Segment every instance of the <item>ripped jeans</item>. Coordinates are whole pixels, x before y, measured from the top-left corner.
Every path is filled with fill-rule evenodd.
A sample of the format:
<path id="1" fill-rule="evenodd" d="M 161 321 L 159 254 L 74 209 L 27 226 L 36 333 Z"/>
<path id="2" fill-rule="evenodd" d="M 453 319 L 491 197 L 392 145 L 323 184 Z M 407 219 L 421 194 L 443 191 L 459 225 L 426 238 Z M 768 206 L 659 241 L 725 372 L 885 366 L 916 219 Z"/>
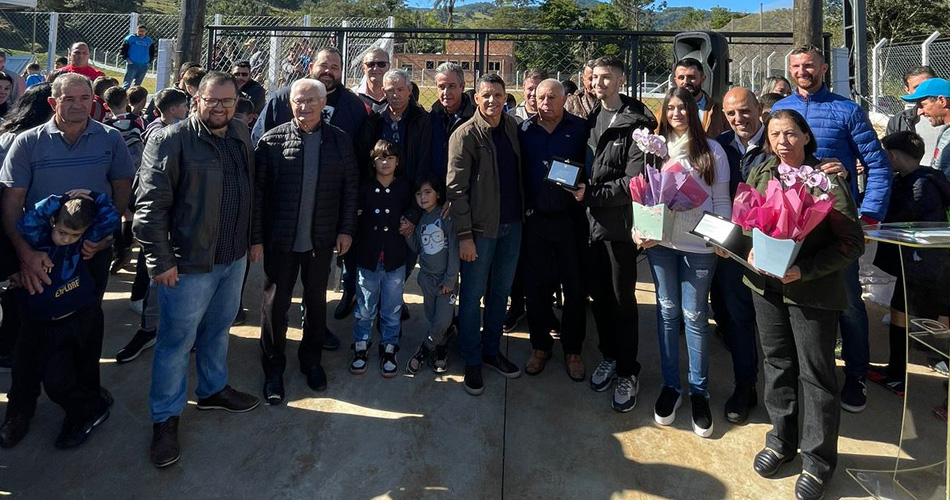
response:
<path id="1" fill-rule="evenodd" d="M 714 253 L 704 254 L 679 251 L 661 246 L 656 246 L 646 250 L 656 287 L 657 305 L 657 328 L 663 385 L 681 391 L 679 363 L 679 343 L 681 322 L 684 317 L 689 366 L 688 381 L 691 395 L 702 395 L 708 397 L 708 382 L 707 378 L 709 362 L 708 343 L 709 330 L 708 319 L 708 298 L 718 257 Z"/>

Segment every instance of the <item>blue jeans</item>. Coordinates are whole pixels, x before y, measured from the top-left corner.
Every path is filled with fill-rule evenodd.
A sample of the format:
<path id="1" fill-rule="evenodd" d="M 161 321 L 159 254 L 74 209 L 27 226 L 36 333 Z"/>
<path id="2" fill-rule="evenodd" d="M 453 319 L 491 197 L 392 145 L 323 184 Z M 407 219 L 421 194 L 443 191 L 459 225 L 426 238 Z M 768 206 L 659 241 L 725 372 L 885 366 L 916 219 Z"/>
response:
<path id="1" fill-rule="evenodd" d="M 859 279 L 859 265 L 856 261 L 846 268 L 845 282 L 849 306 L 849 308 L 840 315 L 840 329 L 842 341 L 842 358 L 845 363 L 845 376 L 865 379 L 870 359 L 868 330 L 869 324 L 866 308 L 862 298 L 862 289 Z"/>
<path id="2" fill-rule="evenodd" d="M 398 345 L 401 322 L 401 312 L 405 278 L 405 266 L 386 272 L 384 265 L 381 261 L 375 270 L 370 270 L 358 267 L 358 285 L 356 291 L 357 305 L 355 309 L 355 321 L 353 329 L 354 341 L 370 341 L 378 309 L 380 319 L 381 343 Z"/>
<path id="3" fill-rule="evenodd" d="M 708 396 L 708 382 L 707 378 L 709 361 L 708 354 L 708 298 L 718 258 L 715 254 L 703 254 L 679 251 L 660 246 L 656 246 L 646 250 L 656 287 L 657 302 L 657 327 L 663 385 L 681 391 L 679 364 L 679 337 L 681 320 L 685 318 L 686 341 L 688 350 L 690 395 Z"/>
<path id="4" fill-rule="evenodd" d="M 148 64 L 135 64 L 131 62 L 127 62 L 127 67 L 122 87 L 127 90 L 131 85 L 141 85 L 144 80 L 148 68 Z"/>
<path id="5" fill-rule="evenodd" d="M 178 283 L 173 287 L 158 285 L 160 321 L 154 353 L 149 401 L 152 421 L 158 423 L 180 414 L 186 402 L 186 397 L 189 357 L 192 346 L 196 348 L 196 368 L 198 379 L 196 393 L 199 398 L 206 398 L 222 390 L 228 383 L 227 354 L 230 328 L 239 308 L 241 288 L 246 267 L 246 256 L 229 264 L 213 266 L 211 272 L 194 274 L 180 274 Z"/>
<path id="6" fill-rule="evenodd" d="M 460 274 L 461 278 L 459 297 L 459 344 L 466 366 L 481 366 L 483 357 L 495 357 L 499 352 L 500 342 L 507 303 L 520 252 L 522 224 L 518 222 L 509 224 L 501 224 L 497 238 L 474 237 L 477 257 L 473 262 L 461 262 Z M 480 302 L 485 296 L 484 332 L 481 332 L 481 319 Z"/>

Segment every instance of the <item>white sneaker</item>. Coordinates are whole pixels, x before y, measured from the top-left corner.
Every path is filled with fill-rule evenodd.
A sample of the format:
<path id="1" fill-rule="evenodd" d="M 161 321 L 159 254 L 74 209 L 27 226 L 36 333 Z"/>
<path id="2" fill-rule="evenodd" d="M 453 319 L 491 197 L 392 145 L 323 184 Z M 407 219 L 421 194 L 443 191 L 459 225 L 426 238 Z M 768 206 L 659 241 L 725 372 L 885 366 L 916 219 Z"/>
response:
<path id="1" fill-rule="evenodd" d="M 597 366 L 591 375 L 589 383 L 591 389 L 597 392 L 603 392 L 609 387 L 616 375 L 616 361 L 609 359 L 603 359 Z"/>
<path id="2" fill-rule="evenodd" d="M 612 407 L 617 411 L 623 413 L 631 411 L 635 406 L 637 401 L 638 387 L 638 379 L 634 376 L 618 376 L 615 390 L 612 402 Z"/>

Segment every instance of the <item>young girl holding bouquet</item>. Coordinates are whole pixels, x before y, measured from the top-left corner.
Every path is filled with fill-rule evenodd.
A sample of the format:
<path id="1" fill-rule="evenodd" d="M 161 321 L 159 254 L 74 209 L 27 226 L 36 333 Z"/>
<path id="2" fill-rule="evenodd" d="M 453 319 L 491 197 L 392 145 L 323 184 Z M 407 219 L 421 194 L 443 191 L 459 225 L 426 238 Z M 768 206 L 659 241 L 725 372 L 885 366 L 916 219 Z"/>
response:
<path id="1" fill-rule="evenodd" d="M 864 248 L 863 234 L 847 182 L 836 175 L 826 175 L 818 168 L 815 139 L 805 119 L 794 110 L 779 110 L 765 119 L 766 135 L 765 152 L 777 155 L 751 170 L 747 182 L 756 192 L 766 193 L 770 183 L 782 182 L 781 189 L 793 189 L 801 196 L 808 195 L 820 199 L 833 199 L 833 206 L 819 223 L 802 238 L 799 254 L 783 277 L 771 277 L 765 274 L 747 273 L 746 282 L 751 287 L 764 363 L 765 389 L 764 400 L 773 428 L 767 435 L 765 448 L 754 457 L 754 470 L 763 477 L 771 477 L 801 449 L 803 471 L 796 483 L 796 498 L 803 500 L 821 499 L 836 465 L 838 428 L 841 411 L 835 374 L 834 348 L 839 314 L 848 307 L 844 273 L 846 267 L 860 257 Z M 804 413 L 804 426 L 799 430 L 799 412 Z M 754 248 L 748 257 L 749 263 L 755 266 Z"/>
<path id="2" fill-rule="evenodd" d="M 663 168 L 661 176 L 681 169 L 694 178 L 707 196 L 704 202 L 686 211 L 677 212 L 672 234 L 669 240 L 659 241 L 643 239 L 638 232 L 634 236 L 636 243 L 646 249 L 656 287 L 657 301 L 657 326 L 663 386 L 654 408 L 656 423 L 669 426 L 674 421 L 676 410 L 682 403 L 679 361 L 679 343 L 681 323 L 685 319 L 686 341 L 688 349 L 689 373 L 688 378 L 693 430 L 699 436 L 708 437 L 712 434 L 713 423 L 708 401 L 708 297 L 717 260 L 712 248 L 707 247 L 702 239 L 689 233 L 704 212 L 709 211 L 728 218 L 731 214 L 731 202 L 729 190 L 730 170 L 725 152 L 716 141 L 707 139 L 700 120 L 697 103 L 686 89 L 674 88 L 667 93 L 663 104 L 659 134 L 666 138 L 670 159 Z"/>

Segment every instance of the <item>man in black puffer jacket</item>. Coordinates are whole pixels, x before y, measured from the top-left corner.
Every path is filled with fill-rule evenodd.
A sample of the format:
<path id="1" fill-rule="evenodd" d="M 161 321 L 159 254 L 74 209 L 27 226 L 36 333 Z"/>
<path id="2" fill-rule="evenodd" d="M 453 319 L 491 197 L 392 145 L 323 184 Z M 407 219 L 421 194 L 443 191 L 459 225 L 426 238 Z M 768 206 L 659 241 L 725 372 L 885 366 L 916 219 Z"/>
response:
<path id="1" fill-rule="evenodd" d="M 639 336 L 635 286 L 637 278 L 637 249 L 632 239 L 632 202 L 629 186 L 630 180 L 643 171 L 644 155 L 632 138 L 633 131 L 643 128 L 653 131 L 658 125 L 651 112 L 639 101 L 618 93 L 624 84 L 625 65 L 619 58 L 608 56 L 597 59 L 594 66 L 593 89 L 600 101 L 588 117 L 591 130 L 588 142 L 588 172 L 589 184 L 575 194 L 575 198 L 586 205 L 591 234 L 588 262 L 589 293 L 593 301 L 592 310 L 600 339 L 599 345 L 603 358 L 590 378 L 590 388 L 599 392 L 607 390 L 615 377 L 618 381 L 611 406 L 620 413 L 632 410 L 636 403 L 640 366 L 637 360 Z"/>
<path id="2" fill-rule="evenodd" d="M 308 385 L 315 391 L 326 390 L 326 374 L 321 365 L 322 348 L 326 331 L 326 291 L 330 262 L 334 247 L 341 256 L 349 250 L 357 221 L 358 173 L 351 140 L 341 129 L 320 120 L 327 98 L 326 87 L 317 79 L 300 79 L 291 86 L 290 99 L 294 119 L 267 132 L 261 139 L 255 153 L 257 169 L 255 204 L 252 221 L 252 254 L 263 252 L 265 279 L 261 333 L 262 361 L 265 374 L 264 391 L 268 404 L 280 404 L 285 396 L 282 377 L 285 367 L 286 319 L 298 273 L 302 275 L 306 316 L 303 328 L 303 338 L 298 350 L 301 371 L 307 376 Z"/>

